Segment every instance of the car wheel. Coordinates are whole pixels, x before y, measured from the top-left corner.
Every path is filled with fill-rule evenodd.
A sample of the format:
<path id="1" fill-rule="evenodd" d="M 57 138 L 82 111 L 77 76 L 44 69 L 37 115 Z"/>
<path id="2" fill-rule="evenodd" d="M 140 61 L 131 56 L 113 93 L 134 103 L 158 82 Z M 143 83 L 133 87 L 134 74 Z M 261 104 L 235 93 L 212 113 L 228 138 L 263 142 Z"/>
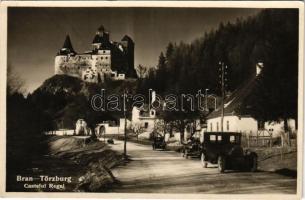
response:
<path id="1" fill-rule="evenodd" d="M 251 163 L 250 170 L 252 172 L 258 171 L 257 170 L 257 156 L 256 155 L 252 155 Z"/>
<path id="2" fill-rule="evenodd" d="M 204 153 L 201 153 L 201 163 L 204 168 L 207 168 L 208 164 L 208 163 L 209 162 L 205 161 L 205 157 Z"/>
<path id="3" fill-rule="evenodd" d="M 225 160 L 223 156 L 219 156 L 218 159 L 218 170 L 221 174 L 222 173 L 225 171 Z"/>

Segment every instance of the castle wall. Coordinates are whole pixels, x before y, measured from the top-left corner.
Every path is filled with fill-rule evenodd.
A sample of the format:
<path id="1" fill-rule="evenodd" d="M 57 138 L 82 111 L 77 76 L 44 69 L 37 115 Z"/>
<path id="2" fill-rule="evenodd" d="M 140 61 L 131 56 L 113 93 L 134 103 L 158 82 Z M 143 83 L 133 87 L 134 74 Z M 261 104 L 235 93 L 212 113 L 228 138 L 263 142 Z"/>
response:
<path id="1" fill-rule="evenodd" d="M 81 55 L 73 56 L 65 55 L 55 56 L 55 74 L 65 74 L 70 76 L 77 77 L 81 78 L 83 74 L 84 71 L 89 68 L 92 64 L 91 55 Z"/>
<path id="2" fill-rule="evenodd" d="M 85 81 L 90 82 L 96 82 L 104 80 L 104 74 L 112 74 L 111 65 L 111 54 L 110 50 L 99 50 L 98 54 L 94 55 L 86 54 L 73 56 L 65 55 L 60 55 L 55 57 L 55 74 L 65 74 L 71 76 L 80 78 Z"/>

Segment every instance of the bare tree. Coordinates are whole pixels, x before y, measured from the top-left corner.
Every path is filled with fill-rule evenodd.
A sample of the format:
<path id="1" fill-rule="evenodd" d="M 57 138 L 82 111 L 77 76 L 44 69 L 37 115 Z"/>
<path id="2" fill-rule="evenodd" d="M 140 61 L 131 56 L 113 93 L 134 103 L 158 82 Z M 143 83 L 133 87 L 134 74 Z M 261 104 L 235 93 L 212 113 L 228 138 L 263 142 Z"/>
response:
<path id="1" fill-rule="evenodd" d="M 140 78 L 144 78 L 147 74 L 148 70 L 148 68 L 140 64 L 139 64 L 136 69 L 137 73 Z"/>
<path id="2" fill-rule="evenodd" d="M 7 93 L 10 95 L 16 93 L 20 93 L 24 94 L 26 91 L 25 86 L 24 88 L 25 83 L 23 79 L 21 79 L 17 73 L 13 71 L 12 67 L 9 64 L 7 71 Z"/>

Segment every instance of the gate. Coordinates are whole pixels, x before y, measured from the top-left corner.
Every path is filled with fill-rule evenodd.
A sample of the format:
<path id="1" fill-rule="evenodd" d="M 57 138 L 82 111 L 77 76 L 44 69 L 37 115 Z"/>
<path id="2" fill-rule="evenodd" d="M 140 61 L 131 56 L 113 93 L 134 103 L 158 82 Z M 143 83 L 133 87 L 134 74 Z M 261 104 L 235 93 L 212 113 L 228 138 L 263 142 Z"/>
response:
<path id="1" fill-rule="evenodd" d="M 244 141 L 244 146 L 251 147 L 272 147 L 273 141 L 272 137 L 272 133 L 265 129 L 262 129 L 257 131 L 257 134 L 243 134 L 243 138 L 246 143 L 246 145 Z"/>

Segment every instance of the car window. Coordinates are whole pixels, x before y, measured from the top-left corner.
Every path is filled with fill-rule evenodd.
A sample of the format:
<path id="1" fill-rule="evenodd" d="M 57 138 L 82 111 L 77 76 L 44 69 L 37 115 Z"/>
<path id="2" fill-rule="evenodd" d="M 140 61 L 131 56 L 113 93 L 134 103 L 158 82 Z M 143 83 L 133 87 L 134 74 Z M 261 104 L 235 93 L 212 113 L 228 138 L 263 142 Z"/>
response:
<path id="1" fill-rule="evenodd" d="M 217 136 L 217 141 L 220 142 L 222 141 L 222 136 L 220 135 Z"/>
<path id="2" fill-rule="evenodd" d="M 210 138 L 209 138 L 211 142 L 216 142 L 216 135 L 210 135 Z"/>
<path id="3" fill-rule="evenodd" d="M 235 142 L 235 137 L 236 136 L 232 135 L 230 137 L 230 143 L 235 143 L 236 141 Z"/>
<path id="4" fill-rule="evenodd" d="M 240 142 L 240 137 L 236 136 L 235 139 L 236 137 L 236 143 L 239 144 Z"/>

